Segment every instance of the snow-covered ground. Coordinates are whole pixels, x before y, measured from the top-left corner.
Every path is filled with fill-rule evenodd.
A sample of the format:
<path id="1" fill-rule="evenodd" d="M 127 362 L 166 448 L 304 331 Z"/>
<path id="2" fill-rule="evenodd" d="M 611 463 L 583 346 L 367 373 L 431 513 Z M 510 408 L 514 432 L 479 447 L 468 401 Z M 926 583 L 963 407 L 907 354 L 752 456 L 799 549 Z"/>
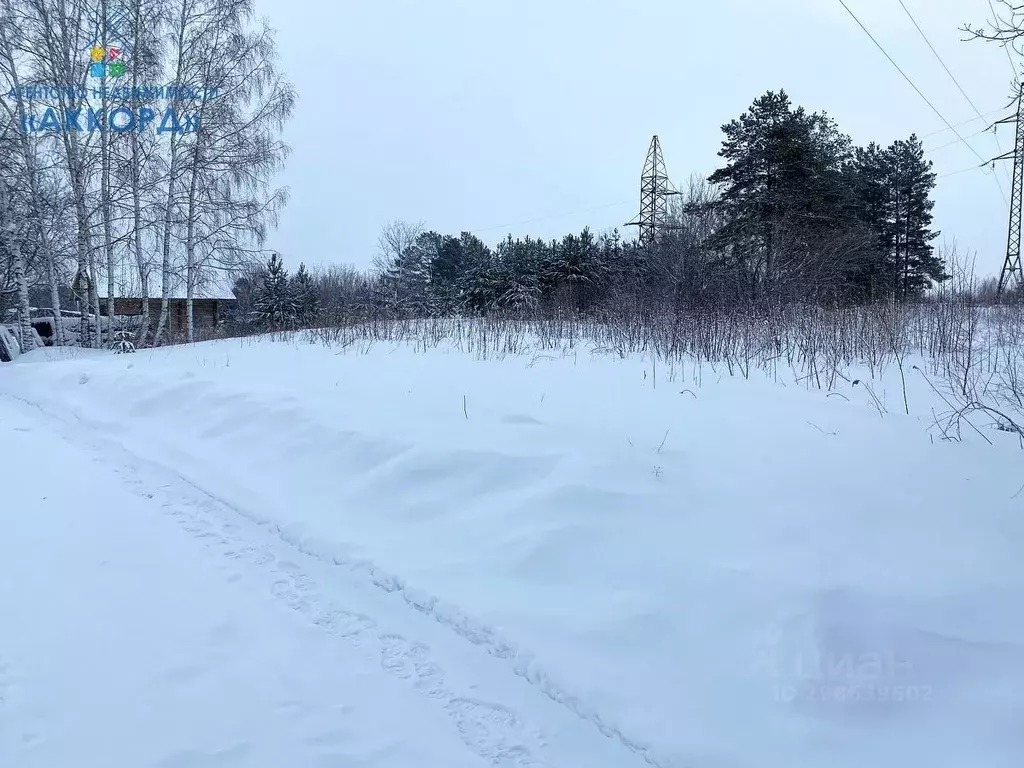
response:
<path id="1" fill-rule="evenodd" d="M 982 427 L 993 446 L 967 428 L 962 442 L 945 441 L 932 426 L 938 398 L 919 377 L 908 376 L 908 417 L 898 377 L 870 385 L 889 411 L 883 418 L 863 383 L 830 393 L 754 376 L 745 381 L 708 366 L 675 368 L 578 349 L 484 360 L 449 349 L 383 345 L 328 348 L 295 342 L 245 340 L 146 351 L 135 355 L 38 350 L 0 368 L 0 766 L 527 766 L 732 768 L 900 766 L 1018 768 L 1024 761 L 1024 457 L 1014 436 Z"/>

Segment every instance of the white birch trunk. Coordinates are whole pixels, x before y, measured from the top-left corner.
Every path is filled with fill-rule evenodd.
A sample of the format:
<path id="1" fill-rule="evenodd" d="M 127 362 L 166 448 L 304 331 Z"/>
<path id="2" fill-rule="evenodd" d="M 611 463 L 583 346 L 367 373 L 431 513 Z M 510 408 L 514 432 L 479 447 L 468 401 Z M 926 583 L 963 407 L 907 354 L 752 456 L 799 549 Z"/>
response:
<path id="1" fill-rule="evenodd" d="M 89 277 L 89 267 L 91 260 L 91 245 L 89 239 L 89 227 L 85 196 L 84 184 L 79 171 L 74 169 L 71 173 L 77 223 L 77 274 Z M 80 346 L 89 346 L 89 321 L 88 317 L 91 294 L 91 290 L 87 290 L 84 294 L 78 294 L 78 300 L 80 315 L 79 342 Z M 69 152 L 68 159 L 70 167 L 77 164 L 71 159 L 75 155 Z M 73 139 L 65 142 L 67 148 L 73 146 Z"/>
<path id="2" fill-rule="evenodd" d="M 179 168 L 179 151 L 178 132 L 172 132 L 170 141 L 171 145 L 168 179 L 168 188 L 164 214 L 162 246 L 163 250 L 162 267 L 161 306 L 159 320 L 154 336 L 154 345 L 158 344 L 163 335 L 168 318 L 168 311 L 171 271 L 171 243 L 173 219 L 174 196 Z M 181 0 L 181 10 L 176 31 L 177 45 L 176 57 L 177 61 L 174 82 L 180 84 L 184 68 L 185 46 L 185 37 L 190 6 L 188 0 Z M 173 101 L 171 106 L 178 106 Z"/>
<path id="3" fill-rule="evenodd" d="M 93 336 L 92 340 L 93 348 L 98 349 L 102 348 L 102 331 L 101 322 L 102 318 L 100 310 L 100 301 L 98 293 L 98 285 L 95 252 L 90 248 L 89 257 L 89 268 L 90 280 L 92 288 L 91 293 L 91 310 L 95 318 L 95 325 L 93 329 Z"/>
<path id="4" fill-rule="evenodd" d="M 186 308 L 187 318 L 187 333 L 189 344 L 194 342 L 194 326 L 193 303 L 196 279 L 197 266 L 195 258 L 195 245 L 197 209 L 196 201 L 198 192 L 199 166 L 201 155 L 201 138 L 197 135 L 192 161 L 192 171 L 187 208 L 186 252 L 187 272 L 186 278 L 187 286 Z M 200 127 L 202 124 L 202 109 L 200 115 Z"/>
<path id="5" fill-rule="evenodd" d="M 187 338 L 189 343 L 195 343 L 194 328 L 193 303 L 196 277 L 195 248 L 195 203 L 197 187 L 198 172 L 197 167 L 199 149 L 197 145 L 193 159 L 193 167 L 187 206 L 188 216 L 186 236 L 186 314 Z"/>
<path id="6" fill-rule="evenodd" d="M 136 336 L 136 347 L 145 346 L 148 340 L 150 319 L 149 296 L 149 276 L 142 244 L 142 228 L 141 171 L 142 159 L 137 131 L 132 131 L 130 139 L 131 143 L 131 178 L 134 234 L 133 243 L 140 286 L 141 310 L 141 324 Z M 142 15 L 141 0 L 134 0 L 132 5 L 133 15 L 133 32 L 136 50 L 140 49 Z M 132 94 L 136 93 L 140 85 L 138 67 L 132 67 Z M 139 102 L 133 100 L 133 110 L 138 111 Z"/>
<path id="7" fill-rule="evenodd" d="M 35 348 L 33 331 L 31 321 L 29 292 L 24 255 L 18 243 L 15 239 L 12 243 L 15 279 L 18 293 L 19 341 L 22 353 L 27 352 Z"/>
<path id="8" fill-rule="evenodd" d="M 172 134 L 171 143 L 171 153 L 167 197 L 165 202 L 162 241 L 162 258 L 161 271 L 162 275 L 160 312 L 153 340 L 154 347 L 159 344 L 163 336 L 168 319 L 171 271 L 171 243 L 175 184 L 174 184 L 177 168 L 177 139 Z"/>
<path id="9" fill-rule="evenodd" d="M 193 307 L 194 295 L 194 283 L 191 276 L 187 280 L 186 303 L 187 327 L 187 337 L 189 344 L 194 343 Z"/>
<path id="10" fill-rule="evenodd" d="M 31 321 L 29 295 L 25 261 L 18 237 L 17 229 L 13 216 L 13 208 L 9 189 L 4 180 L 0 178 L 0 251 L 7 249 L 11 252 L 15 284 L 18 298 L 18 340 L 22 352 L 26 352 L 34 348 Z"/>
<path id="11" fill-rule="evenodd" d="M 107 79 L 105 75 L 101 81 L 105 93 L 101 101 L 102 118 L 101 135 L 101 212 L 103 227 L 103 244 L 107 275 L 107 292 L 106 303 L 108 322 L 108 330 L 107 341 L 110 342 L 114 324 L 115 277 L 112 226 L 112 212 L 110 196 L 110 138 L 111 126 L 107 124 L 109 117 L 109 106 L 106 96 Z M 107 0 L 100 0 L 100 11 L 102 19 L 102 40 L 104 45 L 108 45 L 107 35 Z M 99 329 L 99 315 L 97 315 L 97 326 Z"/>
<path id="12" fill-rule="evenodd" d="M 15 136 L 25 164 L 30 188 L 30 205 L 36 229 L 40 249 L 46 264 L 54 322 L 54 343 L 59 346 L 65 345 L 65 337 L 61 313 L 61 305 L 58 282 L 59 277 L 51 240 L 43 214 L 44 208 L 40 192 L 39 169 L 36 153 L 27 133 L 23 131 L 16 131 Z M 6 28 L 0 23 L 0 44 L 15 92 L 15 103 L 17 110 L 17 119 L 19 124 L 26 114 L 19 73 L 14 62 L 11 46 L 6 34 Z M 3 0 L 2 7 L 10 14 L 12 13 L 9 0 Z"/>
<path id="13" fill-rule="evenodd" d="M 74 131 L 60 131 L 75 209 L 77 230 L 77 274 L 86 275 L 92 256 L 89 216 L 86 197 L 87 187 L 83 153 L 79 143 L 79 134 Z M 74 69 L 70 55 L 74 33 L 68 26 L 75 21 L 62 13 L 55 19 L 46 3 L 37 0 L 31 3 L 42 21 L 49 59 L 50 73 L 56 83 L 68 78 Z M 78 300 L 81 317 L 79 340 L 82 345 L 88 345 L 89 329 L 87 311 L 90 297 L 79 295 Z M 79 108 L 83 106 L 81 100 L 61 101 L 64 108 Z M 58 10 L 65 10 L 62 3 Z"/>

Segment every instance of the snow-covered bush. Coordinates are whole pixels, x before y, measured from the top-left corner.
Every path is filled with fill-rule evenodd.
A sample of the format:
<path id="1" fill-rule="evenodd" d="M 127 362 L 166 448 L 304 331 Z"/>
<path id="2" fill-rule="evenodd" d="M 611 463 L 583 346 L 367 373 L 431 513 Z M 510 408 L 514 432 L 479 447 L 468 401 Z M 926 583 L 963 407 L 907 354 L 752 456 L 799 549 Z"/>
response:
<path id="1" fill-rule="evenodd" d="M 134 353 L 136 350 L 133 341 L 133 335 L 131 331 L 125 330 L 118 330 L 113 333 L 114 339 L 111 346 L 116 354 Z"/>

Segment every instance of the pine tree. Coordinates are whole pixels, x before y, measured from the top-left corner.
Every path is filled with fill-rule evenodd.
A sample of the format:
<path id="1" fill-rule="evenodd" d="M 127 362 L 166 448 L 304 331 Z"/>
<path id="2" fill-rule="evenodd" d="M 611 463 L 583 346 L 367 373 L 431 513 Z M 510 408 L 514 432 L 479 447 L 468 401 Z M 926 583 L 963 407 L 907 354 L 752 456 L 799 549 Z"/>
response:
<path id="1" fill-rule="evenodd" d="M 754 291 L 772 292 L 783 275 L 808 267 L 810 246 L 850 215 L 849 195 L 843 190 L 842 171 L 852 152 L 849 138 L 838 131 L 833 121 L 824 114 L 809 114 L 801 107 L 794 108 L 784 90 L 759 97 L 741 117 L 722 127 L 725 137 L 720 154 L 728 163 L 709 177 L 710 184 L 723 186 L 720 198 L 713 205 L 724 215 L 725 223 L 712 240 L 714 246 L 727 249 L 743 258 Z"/>
<path id="2" fill-rule="evenodd" d="M 595 298 L 596 290 L 608 273 L 607 266 L 601 263 L 599 249 L 589 228 L 585 228 L 579 235 L 570 233 L 564 236 L 560 242 L 553 244 L 550 259 L 542 266 L 544 280 L 557 290 L 565 293 L 570 307 L 575 311 L 585 311 Z"/>
<path id="3" fill-rule="evenodd" d="M 935 282 L 941 282 L 947 278 L 942 261 L 935 253 L 932 242 L 940 233 L 930 229 L 934 204 L 929 195 L 935 184 L 936 176 L 932 171 L 932 162 L 925 159 L 922 142 L 913 134 L 909 139 L 894 142 L 888 152 L 892 170 L 893 205 L 898 229 L 895 233 L 896 253 L 896 277 L 897 295 L 904 300 L 918 296 Z"/>
<path id="4" fill-rule="evenodd" d="M 865 219 L 873 230 L 880 254 L 867 272 L 872 285 L 883 288 L 885 294 L 904 300 L 918 296 L 935 282 L 946 280 L 943 262 L 935 253 L 932 243 L 939 233 L 930 229 L 934 204 L 930 197 L 936 179 L 931 162 L 925 159 L 921 141 L 913 134 L 909 139 L 896 141 L 884 150 L 873 143 L 857 153 L 857 190 Z"/>
<path id="5" fill-rule="evenodd" d="M 532 311 L 537 307 L 541 296 L 538 250 L 544 246 L 528 236 L 525 240 L 515 240 L 509 235 L 498 247 L 495 255 L 497 280 L 495 305 L 502 310 L 518 313 Z"/>
<path id="6" fill-rule="evenodd" d="M 888 262 L 892 244 L 883 224 L 888 215 L 888 195 L 885 150 L 873 141 L 867 147 L 857 148 L 853 165 L 853 190 L 858 201 L 860 219 L 869 227 L 872 234 L 872 244 L 871 253 L 851 275 L 851 285 L 857 298 L 871 301 L 892 293 L 892 269 Z"/>

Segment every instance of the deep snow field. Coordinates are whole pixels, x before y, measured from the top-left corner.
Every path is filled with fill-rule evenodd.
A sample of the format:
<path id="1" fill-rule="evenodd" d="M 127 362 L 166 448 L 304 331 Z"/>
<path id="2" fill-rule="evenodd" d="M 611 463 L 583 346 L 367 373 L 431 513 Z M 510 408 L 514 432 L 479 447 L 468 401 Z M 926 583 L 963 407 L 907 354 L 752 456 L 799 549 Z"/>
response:
<path id="1" fill-rule="evenodd" d="M 721 768 L 1013 767 L 1024 765 L 1024 457 L 1018 439 L 981 422 L 958 442 L 941 439 L 932 410 L 945 407 L 920 376 L 908 375 L 908 416 L 898 375 L 869 383 L 889 412 L 881 415 L 863 382 L 828 393 L 784 379 L 730 377 L 722 367 L 671 367 L 638 357 L 599 354 L 587 346 L 485 360 L 448 348 L 387 344 L 326 347 L 294 339 L 219 341 L 122 355 L 82 350 L 38 350 L 0 368 L 0 767 L 26 768 L 266 766 L 529 766 Z"/>

